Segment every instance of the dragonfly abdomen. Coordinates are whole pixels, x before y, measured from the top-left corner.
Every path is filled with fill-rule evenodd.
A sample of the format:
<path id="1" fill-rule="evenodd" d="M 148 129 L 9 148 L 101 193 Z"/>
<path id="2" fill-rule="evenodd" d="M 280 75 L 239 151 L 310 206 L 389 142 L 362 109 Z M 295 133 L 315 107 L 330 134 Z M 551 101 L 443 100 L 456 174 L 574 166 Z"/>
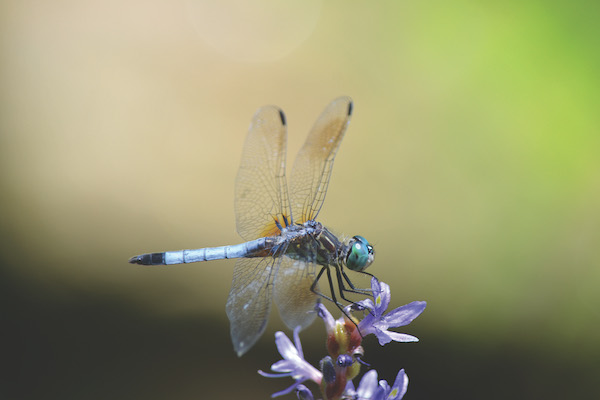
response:
<path id="1" fill-rule="evenodd" d="M 149 265 L 168 265 L 189 263 L 225 259 L 262 256 L 269 247 L 272 247 L 272 239 L 263 237 L 255 240 L 235 245 L 196 249 L 175 251 L 170 251 L 159 253 L 148 253 L 132 257 L 129 262 L 134 264 Z"/>

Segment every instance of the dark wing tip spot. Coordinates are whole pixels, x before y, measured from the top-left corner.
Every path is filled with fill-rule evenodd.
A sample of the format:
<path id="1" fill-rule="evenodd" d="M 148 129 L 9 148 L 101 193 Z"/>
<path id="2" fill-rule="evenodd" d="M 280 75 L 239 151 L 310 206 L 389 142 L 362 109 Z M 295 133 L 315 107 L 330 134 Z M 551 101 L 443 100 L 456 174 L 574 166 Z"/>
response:
<path id="1" fill-rule="evenodd" d="M 350 101 L 348 107 L 348 116 L 351 116 L 353 111 L 353 103 L 354 102 Z"/>
<path id="2" fill-rule="evenodd" d="M 282 124 L 283 125 L 285 126 L 286 124 L 286 118 L 284 113 L 282 112 L 284 111 L 279 110 L 279 113 Z"/>

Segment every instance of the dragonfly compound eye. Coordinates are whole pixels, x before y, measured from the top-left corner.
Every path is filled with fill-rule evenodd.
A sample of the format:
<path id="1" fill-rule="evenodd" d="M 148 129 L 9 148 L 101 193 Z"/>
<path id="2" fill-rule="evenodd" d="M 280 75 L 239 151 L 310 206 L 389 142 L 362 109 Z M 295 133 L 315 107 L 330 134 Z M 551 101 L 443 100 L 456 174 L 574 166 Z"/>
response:
<path id="1" fill-rule="evenodd" d="M 346 266 L 353 271 L 362 271 L 368 267 L 373 262 L 374 256 L 374 250 L 373 248 L 364 237 L 358 235 L 353 237 L 349 244 L 350 244 L 350 249 L 347 256 L 346 262 Z"/>

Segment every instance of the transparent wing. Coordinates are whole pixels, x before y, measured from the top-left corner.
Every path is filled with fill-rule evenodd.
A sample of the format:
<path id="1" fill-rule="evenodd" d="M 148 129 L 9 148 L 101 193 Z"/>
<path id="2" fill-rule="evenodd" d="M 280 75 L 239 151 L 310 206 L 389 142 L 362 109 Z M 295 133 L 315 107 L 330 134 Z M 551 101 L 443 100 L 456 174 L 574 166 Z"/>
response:
<path id="1" fill-rule="evenodd" d="M 317 268 L 320 268 L 317 264 L 293 259 L 287 257 L 283 257 L 275 279 L 274 290 L 275 302 L 278 307 L 280 315 L 285 324 L 292 330 L 296 327 L 306 328 L 311 324 L 316 316 L 315 307 L 318 297 L 311 289 L 316 277 Z"/>
<path id="2" fill-rule="evenodd" d="M 275 263 L 282 258 L 265 257 L 267 258 L 244 258 L 238 259 L 235 265 L 232 285 L 226 305 L 226 311 L 231 325 L 230 329 L 234 349 L 239 357 L 247 352 L 261 336 L 267 325 L 271 304 L 272 272 Z"/>
<path id="3" fill-rule="evenodd" d="M 297 157 L 294 164 L 291 176 L 291 208 L 295 223 L 302 223 L 308 220 L 315 220 L 323 204 L 333 166 L 334 159 L 349 122 L 352 111 L 352 100 L 348 97 L 340 97 L 330 103 L 316 121 Z"/>
<path id="4" fill-rule="evenodd" d="M 286 226 L 285 217 L 289 222 L 290 210 L 285 173 L 286 161 L 286 144 L 287 138 L 285 116 L 279 108 L 272 106 L 266 106 L 259 109 L 253 117 L 245 143 L 240 166 L 238 172 L 235 185 L 235 210 L 237 231 L 244 240 L 251 240 L 261 237 L 274 235 L 279 233 L 276 222 L 282 226 Z"/>

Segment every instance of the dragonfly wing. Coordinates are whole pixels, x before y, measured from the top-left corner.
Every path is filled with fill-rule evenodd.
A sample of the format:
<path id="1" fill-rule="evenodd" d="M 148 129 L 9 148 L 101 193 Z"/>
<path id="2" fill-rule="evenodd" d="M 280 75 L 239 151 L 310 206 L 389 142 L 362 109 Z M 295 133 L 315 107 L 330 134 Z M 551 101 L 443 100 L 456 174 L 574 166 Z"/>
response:
<path id="1" fill-rule="evenodd" d="M 340 97 L 330 103 L 316 121 L 307 138 L 305 143 L 298 154 L 293 167 L 291 178 L 291 207 L 296 223 L 302 223 L 308 220 L 314 220 L 322 207 L 333 166 L 334 159 L 349 122 L 352 111 L 352 100 L 348 97 Z"/>
<path id="2" fill-rule="evenodd" d="M 302 329 L 310 325 L 316 316 L 315 307 L 318 296 L 311 289 L 316 277 L 317 268 L 320 268 L 317 264 L 310 262 L 292 259 L 287 257 L 282 257 L 275 280 L 274 298 L 279 310 L 282 319 L 291 330 L 298 326 Z"/>
<path id="3" fill-rule="evenodd" d="M 285 117 L 283 113 L 279 108 L 272 106 L 266 106 L 259 109 L 253 117 L 245 143 L 240 166 L 238 172 L 235 185 L 235 208 L 237 231 L 246 240 L 252 240 L 261 237 L 274 235 L 279 233 L 277 222 L 282 226 L 286 226 L 285 219 L 290 220 L 290 210 L 285 173 L 286 163 L 286 149 L 287 137 Z"/>
<path id="4" fill-rule="evenodd" d="M 275 264 L 281 258 L 264 257 L 266 258 L 242 258 L 237 260 L 234 270 L 233 280 L 226 306 L 226 310 L 231 326 L 231 336 L 235 351 L 240 356 L 247 352 L 256 342 L 265 330 L 268 320 L 271 304 L 272 273 Z"/>

